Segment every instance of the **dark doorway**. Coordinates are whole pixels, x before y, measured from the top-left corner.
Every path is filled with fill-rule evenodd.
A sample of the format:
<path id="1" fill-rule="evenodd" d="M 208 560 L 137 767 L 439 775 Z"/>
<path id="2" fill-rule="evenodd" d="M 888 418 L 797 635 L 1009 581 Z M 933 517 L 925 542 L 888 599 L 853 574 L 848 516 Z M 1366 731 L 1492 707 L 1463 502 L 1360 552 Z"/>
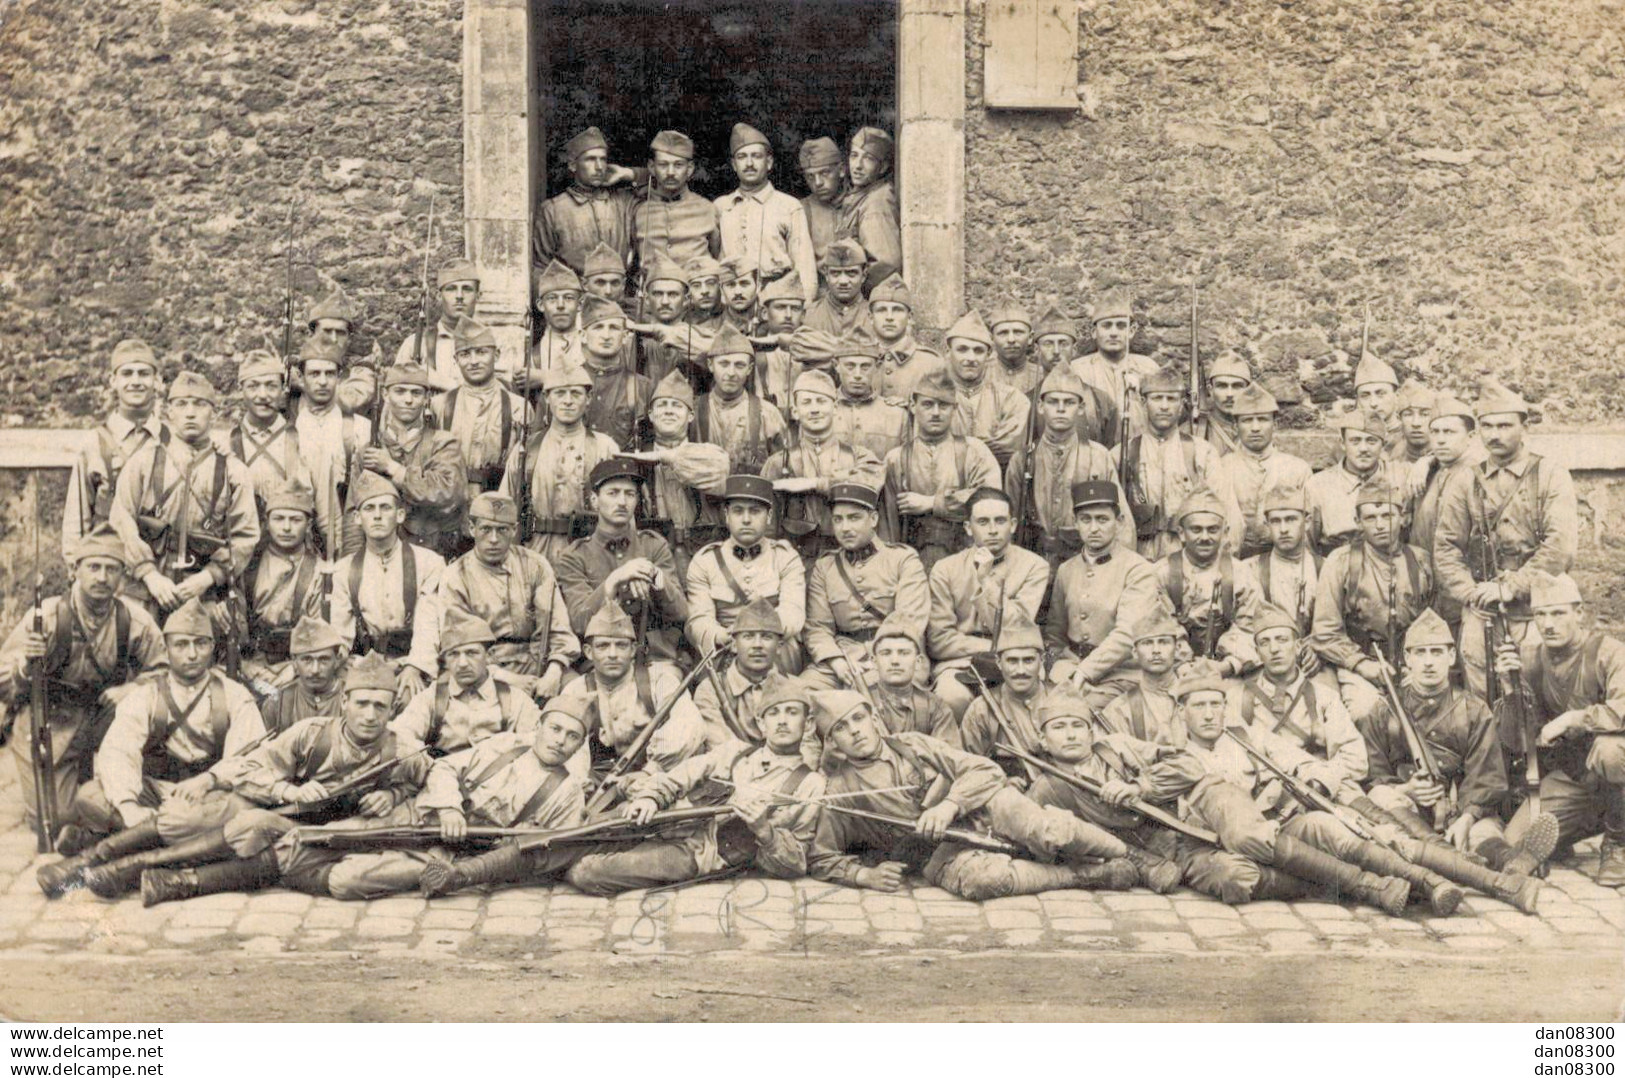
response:
<path id="1" fill-rule="evenodd" d="M 807 139 L 828 135 L 844 149 L 854 129 L 865 124 L 896 131 L 896 0 L 682 0 L 542 0 L 536 5 L 547 196 L 563 191 L 571 182 L 559 149 L 572 134 L 591 124 L 599 127 L 610 141 L 613 161 L 631 166 L 644 164 L 652 135 L 665 128 L 686 132 L 696 143 L 698 169 L 692 185 L 697 192 L 713 198 L 736 187 L 728 161 L 728 136 L 735 121 L 751 123 L 772 140 L 776 158 L 771 181 L 798 198 L 806 193 L 797 164 L 798 147 Z"/>

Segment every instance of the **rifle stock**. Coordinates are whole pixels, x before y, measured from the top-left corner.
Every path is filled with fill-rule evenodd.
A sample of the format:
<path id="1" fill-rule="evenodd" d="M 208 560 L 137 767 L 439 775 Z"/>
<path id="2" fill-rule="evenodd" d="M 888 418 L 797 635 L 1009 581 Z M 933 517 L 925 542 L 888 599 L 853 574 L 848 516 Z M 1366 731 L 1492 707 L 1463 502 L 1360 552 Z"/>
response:
<path id="1" fill-rule="evenodd" d="M 1215 833 L 1186 822 L 1156 806 L 1136 798 L 1126 803 L 1126 807 L 1155 823 L 1209 845 L 1218 846 L 1219 840 Z M 1103 787 L 1086 777 L 1066 771 L 1050 762 L 1017 749 L 1008 744 L 996 744 L 995 748 L 1016 757 L 1035 769 L 1079 790 L 1099 798 Z"/>
<path id="2" fill-rule="evenodd" d="M 29 660 L 30 690 L 30 764 L 35 785 L 36 847 L 39 853 L 54 853 L 55 836 L 58 829 L 54 751 L 49 719 L 46 660 L 42 657 Z M 44 584 L 43 574 L 39 569 L 39 481 L 37 473 L 33 478 L 35 567 L 32 624 L 33 633 L 43 635 L 42 593 Z"/>
<path id="3" fill-rule="evenodd" d="M 1448 793 L 1449 783 L 1432 750 L 1419 728 L 1404 706 L 1393 677 L 1393 669 L 1377 644 L 1372 643 L 1373 658 L 1378 666 L 1385 695 L 1398 720 L 1418 771 L 1430 781 L 1445 785 Z M 1436 826 L 1450 815 L 1453 809 L 1453 798 L 1448 797 L 1434 806 L 1434 821 Z"/>
<path id="4" fill-rule="evenodd" d="M 1306 809 L 1325 812 L 1332 815 L 1359 838 L 1369 841 L 1377 841 L 1377 837 L 1363 817 L 1354 811 L 1337 804 L 1307 783 L 1286 772 L 1265 754 L 1231 728 L 1225 728 L 1224 734 L 1241 747 L 1254 761 L 1272 774 L 1282 785 L 1285 790 Z"/>
<path id="5" fill-rule="evenodd" d="M 399 765 L 429 751 L 429 746 L 425 745 L 404 756 L 396 756 L 375 764 L 328 791 L 326 797 L 314 802 L 302 803 L 295 802 L 284 804 L 271 810 L 277 814 L 290 817 L 315 814 L 336 807 L 345 799 L 357 793 L 363 792 Z"/>

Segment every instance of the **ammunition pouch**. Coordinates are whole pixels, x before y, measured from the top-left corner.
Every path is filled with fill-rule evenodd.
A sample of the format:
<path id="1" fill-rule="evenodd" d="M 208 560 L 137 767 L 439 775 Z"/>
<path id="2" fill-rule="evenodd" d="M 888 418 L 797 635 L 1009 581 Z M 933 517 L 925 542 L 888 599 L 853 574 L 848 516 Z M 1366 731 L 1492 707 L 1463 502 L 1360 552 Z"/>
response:
<path id="1" fill-rule="evenodd" d="M 1570 734 L 1553 745 L 1538 749 L 1538 757 L 1542 773 L 1561 772 L 1578 781 L 1582 780 L 1586 771 L 1586 764 L 1595 738 L 1595 734 Z"/>
<path id="2" fill-rule="evenodd" d="M 1082 541 L 1076 530 L 1069 528 L 1052 534 L 1046 533 L 1040 537 L 1037 552 L 1053 562 L 1067 561 L 1082 551 Z"/>
<path id="3" fill-rule="evenodd" d="M 730 868 L 738 868 L 750 864 L 754 859 L 759 848 L 759 843 L 755 835 L 743 820 L 730 816 L 721 821 L 716 828 L 716 841 L 719 858 Z"/>
<path id="4" fill-rule="evenodd" d="M 269 628 L 261 626 L 249 635 L 254 644 L 259 657 L 270 663 L 281 663 L 287 661 L 290 657 L 291 635 L 292 631 L 291 627 L 279 628 Z"/>
<path id="5" fill-rule="evenodd" d="M 168 523 L 155 516 L 137 516 L 138 534 L 160 557 L 166 553 L 181 553 L 169 549 L 173 541 L 173 529 Z M 226 546 L 225 538 L 202 531 L 192 531 L 188 536 L 186 555 L 191 559 L 201 563 L 211 560 L 214 555 Z"/>
<path id="6" fill-rule="evenodd" d="M 410 626 L 375 634 L 368 630 L 358 631 L 354 654 L 363 655 L 370 650 L 376 650 L 389 659 L 404 656 L 410 652 L 413 630 Z"/>
<path id="7" fill-rule="evenodd" d="M 907 516 L 903 518 L 902 529 L 905 544 L 917 547 L 924 546 L 939 546 L 956 550 L 965 538 L 963 523 L 941 519 L 930 514 L 917 517 Z"/>
<path id="8" fill-rule="evenodd" d="M 1130 497 L 1128 501 L 1130 511 L 1134 521 L 1136 537 L 1141 540 L 1149 540 L 1167 529 L 1167 523 L 1161 506 L 1137 497 Z"/>

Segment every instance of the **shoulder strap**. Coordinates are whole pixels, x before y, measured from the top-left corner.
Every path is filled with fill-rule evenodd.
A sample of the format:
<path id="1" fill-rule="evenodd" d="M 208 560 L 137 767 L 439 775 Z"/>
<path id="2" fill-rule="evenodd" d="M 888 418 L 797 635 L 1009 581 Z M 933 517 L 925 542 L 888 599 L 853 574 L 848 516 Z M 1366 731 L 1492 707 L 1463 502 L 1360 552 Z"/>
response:
<path id="1" fill-rule="evenodd" d="M 414 622 L 417 599 L 417 571 L 415 549 L 410 543 L 403 543 L 402 582 L 402 595 L 406 627 L 411 628 Z"/>
<path id="2" fill-rule="evenodd" d="M 695 422 L 697 435 L 694 441 L 701 442 L 710 442 L 710 394 L 701 394 L 696 403 Z"/>
<path id="3" fill-rule="evenodd" d="M 216 452 L 215 457 L 211 491 L 207 515 L 212 518 L 216 514 L 219 504 L 220 498 L 225 486 L 227 467 L 227 459 L 225 455 Z"/>
<path id="4" fill-rule="evenodd" d="M 1273 559 L 1273 549 L 1265 551 L 1258 561 L 1258 572 L 1254 575 L 1258 577 L 1261 596 L 1265 604 L 1273 604 L 1271 563 Z"/>
<path id="5" fill-rule="evenodd" d="M 353 554 L 347 577 L 347 587 L 352 617 L 359 629 L 366 632 L 365 620 L 360 607 L 359 599 L 364 557 L 367 550 L 364 546 Z M 362 633 L 358 631 L 357 636 L 359 644 Z"/>
<path id="6" fill-rule="evenodd" d="M 1187 432 L 1180 430 L 1179 437 L 1185 461 L 1187 475 L 1194 479 L 1197 473 L 1196 462 L 1196 442 Z"/>
<path id="7" fill-rule="evenodd" d="M 450 697 L 449 690 L 449 675 L 442 675 L 435 681 L 435 693 L 431 710 L 429 727 L 423 739 L 425 745 L 433 745 L 437 742 L 449 708 Z"/>
<path id="8" fill-rule="evenodd" d="M 116 647 L 115 671 L 127 676 L 131 664 L 130 643 L 132 628 L 132 616 L 129 609 L 122 600 L 115 598 L 114 615 Z"/>
<path id="9" fill-rule="evenodd" d="M 333 719 L 322 724 L 309 753 L 299 771 L 299 782 L 309 782 L 317 775 L 330 758 L 334 743 L 333 729 L 334 723 L 341 720 Z"/>
<path id="10" fill-rule="evenodd" d="M 725 581 L 734 593 L 736 602 L 743 604 L 748 602 L 748 597 L 734 575 L 726 564 L 722 551 L 722 545 L 719 541 L 711 550 L 715 562 Z"/>
<path id="11" fill-rule="evenodd" d="M 515 826 L 521 825 L 546 803 L 567 777 L 567 773 L 561 768 L 550 769 L 547 776 L 537 789 L 516 814 L 513 822 Z M 518 751 L 529 751 L 527 747 Z"/>
<path id="12" fill-rule="evenodd" d="M 162 483 L 163 474 L 167 460 L 167 443 L 160 442 L 154 453 L 152 469 L 149 479 L 149 491 L 155 513 L 162 510 L 162 501 L 164 493 Z"/>
<path id="13" fill-rule="evenodd" d="M 507 683 L 493 680 L 493 684 L 497 700 L 500 718 L 505 728 L 512 729 L 514 724 L 512 715 L 513 701 L 513 693 L 511 687 Z"/>
<path id="14" fill-rule="evenodd" d="M 505 752 L 475 774 L 464 780 L 467 789 L 471 791 L 477 788 L 492 777 L 513 763 L 530 750 L 530 746 L 526 743 Z"/>
<path id="15" fill-rule="evenodd" d="M 877 620 L 884 620 L 886 614 L 877 608 L 857 587 L 851 576 L 844 557 L 840 550 L 836 550 L 832 556 L 839 574 L 844 584 L 865 612 Z"/>
<path id="16" fill-rule="evenodd" d="M 501 424 L 500 447 L 497 459 L 504 462 L 508 455 L 513 432 L 513 409 L 511 395 L 505 390 L 499 389 L 499 396 L 501 412 Z"/>
<path id="17" fill-rule="evenodd" d="M 314 555 L 307 554 L 297 572 L 294 588 L 293 599 L 295 624 L 302 614 L 307 596 L 316 572 L 316 559 Z"/>
<path id="18" fill-rule="evenodd" d="M 1147 725 L 1147 718 L 1143 690 L 1128 693 L 1128 704 L 1130 711 L 1134 737 L 1149 740 L 1150 732 Z"/>
<path id="19" fill-rule="evenodd" d="M 229 442 L 232 452 L 238 459 L 246 461 L 246 447 L 242 428 L 240 424 L 230 429 Z"/>
<path id="20" fill-rule="evenodd" d="M 633 668 L 634 682 L 640 704 L 651 717 L 655 716 L 656 708 L 653 697 L 649 670 L 647 664 L 634 662 Z"/>
<path id="21" fill-rule="evenodd" d="M 460 386 L 449 391 L 445 397 L 445 411 L 442 429 L 449 432 L 452 428 L 456 409 L 460 394 Z"/>
<path id="22" fill-rule="evenodd" d="M 762 420 L 763 416 L 761 398 L 755 394 L 747 393 L 746 397 L 747 409 L 747 432 L 746 441 L 752 453 L 756 452 L 761 436 Z"/>
<path id="23" fill-rule="evenodd" d="M 1185 588 L 1184 571 L 1184 561 L 1182 549 L 1173 551 L 1168 560 L 1169 567 L 1168 594 L 1176 613 L 1184 613 L 1184 592 Z"/>
<path id="24" fill-rule="evenodd" d="M 811 773 L 811 768 L 804 762 L 799 765 L 788 775 L 778 791 L 781 795 L 788 797 L 793 795 L 799 788 L 801 784 Z"/>
<path id="25" fill-rule="evenodd" d="M 65 594 L 57 602 L 55 621 L 47 647 L 44 669 L 46 676 L 58 675 L 71 661 L 72 644 L 78 620 L 69 596 Z M 122 604 L 115 599 L 115 604 L 122 609 Z"/>
<path id="26" fill-rule="evenodd" d="M 1233 622 L 1235 613 L 1235 596 L 1234 563 L 1230 553 L 1226 548 L 1220 552 L 1219 561 L 1221 614 L 1227 623 Z"/>

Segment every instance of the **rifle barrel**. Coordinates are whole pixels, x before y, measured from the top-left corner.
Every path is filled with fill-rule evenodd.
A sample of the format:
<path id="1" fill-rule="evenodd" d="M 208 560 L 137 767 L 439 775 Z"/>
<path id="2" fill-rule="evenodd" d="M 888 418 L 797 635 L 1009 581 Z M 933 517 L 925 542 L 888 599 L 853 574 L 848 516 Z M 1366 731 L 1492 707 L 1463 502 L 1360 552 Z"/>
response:
<path id="1" fill-rule="evenodd" d="M 1215 833 L 1186 822 L 1156 806 L 1137 798 L 1128 802 L 1126 807 L 1159 825 L 1210 845 L 1219 845 L 1219 839 Z M 1005 744 L 997 744 L 993 747 L 1024 761 L 1037 770 L 1098 798 L 1101 794 L 1102 787 L 1088 778 L 1068 772 L 1050 762 Z"/>

